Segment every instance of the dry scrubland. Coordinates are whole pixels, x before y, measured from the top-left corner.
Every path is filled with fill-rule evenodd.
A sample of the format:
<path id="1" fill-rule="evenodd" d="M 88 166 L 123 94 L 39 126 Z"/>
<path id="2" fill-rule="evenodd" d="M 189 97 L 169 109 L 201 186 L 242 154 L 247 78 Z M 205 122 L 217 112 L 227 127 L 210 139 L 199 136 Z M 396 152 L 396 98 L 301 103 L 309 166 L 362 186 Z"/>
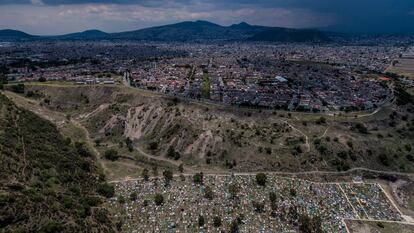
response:
<path id="1" fill-rule="evenodd" d="M 103 153 L 110 148 L 119 151 L 118 161 L 104 161 L 116 170 L 119 166 L 112 163 L 128 163 L 149 168 L 160 162 L 160 167 L 177 167 L 182 162 L 188 170 L 201 169 L 208 171 L 226 170 L 241 171 L 269 171 L 344 170 L 354 167 L 365 167 L 374 169 L 407 172 L 414 171 L 414 162 L 410 161 L 413 148 L 413 116 L 406 110 L 412 110 L 413 105 L 385 107 L 372 116 L 359 117 L 342 115 L 336 117 L 313 114 L 266 111 L 233 108 L 180 100 L 142 91 L 116 86 L 86 86 L 28 85 L 27 90 L 38 92 L 42 97 L 37 99 L 47 108 L 78 120 L 88 130 L 91 140 L 95 140 L 98 150 Z M 128 150 L 128 146 L 136 148 Z M 130 138 L 132 143 L 126 143 Z"/>
<path id="2" fill-rule="evenodd" d="M 329 116 L 316 114 L 277 112 L 235 108 L 176 99 L 144 91 L 117 86 L 27 85 L 26 91 L 32 91 L 38 93 L 37 101 L 54 112 L 60 112 L 65 116 L 76 120 L 86 127 L 91 141 L 95 141 L 96 147 L 103 155 L 109 148 L 119 151 L 115 162 L 104 159 L 105 164 L 112 169 L 112 178 L 138 175 L 139 171 L 129 174 L 122 169 L 122 164 L 129 164 L 131 169 L 151 168 L 155 166 L 171 168 L 176 168 L 183 162 L 186 171 L 199 170 L 212 171 L 273 171 L 346 170 L 353 167 L 365 167 L 380 170 L 410 172 L 414 171 L 414 162 L 412 162 L 413 124 L 412 109 L 412 105 L 384 107 L 375 114 L 361 113 L 337 116 Z M 118 171 L 124 174 L 117 175 Z"/>

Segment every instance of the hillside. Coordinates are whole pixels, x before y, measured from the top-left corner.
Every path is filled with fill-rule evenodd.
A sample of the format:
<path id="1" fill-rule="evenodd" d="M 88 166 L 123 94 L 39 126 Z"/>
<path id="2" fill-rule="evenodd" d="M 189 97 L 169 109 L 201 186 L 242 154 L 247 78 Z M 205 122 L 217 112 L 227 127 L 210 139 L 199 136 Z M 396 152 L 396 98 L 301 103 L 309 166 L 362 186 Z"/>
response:
<path id="1" fill-rule="evenodd" d="M 113 188 L 105 183 L 103 175 L 96 165 L 94 156 L 83 145 L 64 138 L 58 132 L 56 127 L 49 122 L 26 110 L 19 108 L 6 97 L 0 93 L 0 206 L 0 227 L 2 232 L 115 232 L 108 213 L 105 209 L 100 207 L 105 198 L 113 195 Z"/>
<path id="2" fill-rule="evenodd" d="M 217 40 L 243 40 L 252 36 L 256 33 L 268 29 L 267 27 L 253 26 L 244 23 L 227 27 L 205 21 L 199 21 L 191 22 L 189 21 L 180 23 L 144 29 L 129 32 L 117 33 L 113 34 L 111 38 L 122 39 L 157 41 L 194 41 Z"/>
<path id="3" fill-rule="evenodd" d="M 47 97 L 49 109 L 76 116 L 87 129 L 95 142 L 99 142 L 97 149 L 104 152 L 110 148 L 118 151 L 121 156 L 115 161 L 104 160 L 111 174 L 111 178 L 135 174 L 142 168 L 177 166 L 182 162 L 189 170 L 248 171 L 312 171 L 317 170 L 342 171 L 357 167 L 363 167 L 378 170 L 410 172 L 414 171 L 414 159 L 410 154 L 412 149 L 413 129 L 412 105 L 386 107 L 377 114 L 358 117 L 353 115 L 332 117 L 315 114 L 262 111 L 213 105 L 171 98 L 143 91 L 121 87 L 99 86 L 52 86 L 32 85 L 27 90 L 36 91 Z M 124 169 L 132 169 L 130 174 Z M 129 151 L 128 147 L 135 148 Z"/>
<path id="4" fill-rule="evenodd" d="M 35 39 L 37 36 L 30 35 L 26 33 L 21 31 L 8 29 L 3 29 L 5 30 L 0 30 L 0 41 L 19 41 Z"/>
<path id="5" fill-rule="evenodd" d="M 53 39 L 62 40 L 91 40 L 104 39 L 109 37 L 109 34 L 105 32 L 98 30 L 86 30 L 86 31 L 68 34 L 59 36 L 53 37 Z"/>
<path id="6" fill-rule="evenodd" d="M 16 31 L 11 32 L 6 30 L 0 32 L 0 41 L 14 41 L 34 39 L 39 40 L 124 40 L 147 41 L 178 42 L 194 42 L 217 41 L 257 41 L 280 42 L 324 42 L 329 41 L 328 37 L 325 33 L 316 30 L 279 28 L 251 25 L 244 22 L 228 26 L 223 26 L 206 21 L 188 21 L 179 23 L 124 32 L 114 33 L 107 33 L 97 30 L 89 30 L 82 32 L 56 36 L 33 36 L 22 32 Z"/>

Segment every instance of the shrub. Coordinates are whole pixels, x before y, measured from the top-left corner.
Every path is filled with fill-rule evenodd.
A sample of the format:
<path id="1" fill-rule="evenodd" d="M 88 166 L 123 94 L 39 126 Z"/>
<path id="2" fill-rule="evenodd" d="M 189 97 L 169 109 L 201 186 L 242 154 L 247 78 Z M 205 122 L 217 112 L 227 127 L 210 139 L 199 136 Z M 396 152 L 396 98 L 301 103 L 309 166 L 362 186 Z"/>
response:
<path id="1" fill-rule="evenodd" d="M 206 186 L 204 192 L 204 197 L 207 199 L 212 200 L 214 197 L 214 193 L 212 189 L 210 188 L 212 187 Z"/>
<path id="2" fill-rule="evenodd" d="M 165 170 L 163 173 L 163 174 L 165 181 L 166 185 L 168 185 L 173 178 L 173 175 L 172 171 L 168 170 Z"/>
<path id="3" fill-rule="evenodd" d="M 16 84 L 18 85 L 13 85 L 12 84 L 11 89 L 13 92 L 23 94 L 25 91 L 25 85 L 23 84 Z"/>
<path id="4" fill-rule="evenodd" d="M 137 193 L 136 192 L 132 192 L 130 195 L 130 200 L 133 201 L 137 200 Z"/>
<path id="5" fill-rule="evenodd" d="M 109 160 L 114 161 L 118 160 L 119 156 L 118 153 L 119 152 L 113 149 L 108 149 L 110 150 L 105 151 L 104 156 L 104 158 Z"/>
<path id="6" fill-rule="evenodd" d="M 162 194 L 157 193 L 154 197 L 154 201 L 157 206 L 162 205 L 164 202 L 164 198 Z"/>
<path id="7" fill-rule="evenodd" d="M 201 215 L 198 217 L 198 224 L 200 227 L 204 225 L 205 223 L 204 217 Z"/>
<path id="8" fill-rule="evenodd" d="M 378 158 L 382 165 L 383 164 L 385 166 L 389 166 L 390 164 L 389 157 L 385 154 L 380 154 L 378 157 Z"/>
<path id="9" fill-rule="evenodd" d="M 193 177 L 193 179 L 194 183 L 199 184 L 203 184 L 203 174 L 202 172 L 200 173 L 196 173 Z"/>
<path id="10" fill-rule="evenodd" d="M 113 197 L 115 192 L 114 187 L 112 185 L 105 183 L 103 183 L 99 185 L 97 189 L 97 192 L 103 196 L 109 198 Z"/>
<path id="11" fill-rule="evenodd" d="M 326 122 L 326 118 L 324 117 L 320 117 L 317 121 L 316 119 L 316 123 L 319 124 L 325 124 Z"/>
<path id="12" fill-rule="evenodd" d="M 213 226 L 216 227 L 220 227 L 222 223 L 221 218 L 222 217 L 216 216 L 213 218 Z"/>
<path id="13" fill-rule="evenodd" d="M 158 148 L 158 142 L 157 141 L 153 141 L 149 143 L 149 149 L 152 150 L 157 150 Z"/>
<path id="14" fill-rule="evenodd" d="M 266 184 L 267 178 L 266 174 L 262 173 L 258 173 L 256 176 L 256 180 L 257 184 L 261 186 L 265 186 Z"/>

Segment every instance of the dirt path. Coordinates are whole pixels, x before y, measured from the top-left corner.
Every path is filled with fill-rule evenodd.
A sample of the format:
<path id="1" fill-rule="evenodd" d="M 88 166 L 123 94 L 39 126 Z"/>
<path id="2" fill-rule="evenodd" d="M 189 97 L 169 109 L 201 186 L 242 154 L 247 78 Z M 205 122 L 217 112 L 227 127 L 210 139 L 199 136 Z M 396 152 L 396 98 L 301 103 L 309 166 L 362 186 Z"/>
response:
<path id="1" fill-rule="evenodd" d="M 305 143 L 306 151 L 304 152 L 310 152 L 310 147 L 311 149 L 308 136 L 300 130 L 288 122 L 284 120 L 279 120 L 282 122 L 286 124 L 294 130 L 298 132 L 305 137 Z"/>
<path id="2" fill-rule="evenodd" d="M 325 137 L 330 127 L 329 125 L 325 130 L 323 134 L 320 136 L 318 137 L 321 138 Z"/>

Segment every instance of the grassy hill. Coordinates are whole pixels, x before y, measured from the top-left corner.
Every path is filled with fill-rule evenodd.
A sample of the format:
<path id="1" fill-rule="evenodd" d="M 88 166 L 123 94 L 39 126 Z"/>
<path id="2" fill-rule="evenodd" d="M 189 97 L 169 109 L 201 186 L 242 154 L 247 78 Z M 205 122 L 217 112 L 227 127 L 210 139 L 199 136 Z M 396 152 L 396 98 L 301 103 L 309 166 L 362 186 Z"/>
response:
<path id="1" fill-rule="evenodd" d="M 46 98 L 45 106 L 51 110 L 65 113 L 80 119 L 89 132 L 92 139 L 100 142 L 97 149 L 103 152 L 109 149 L 116 149 L 121 156 L 118 161 L 104 160 L 108 167 L 116 168 L 120 172 L 125 172 L 126 165 L 151 168 L 155 163 L 146 164 L 144 152 L 161 162 L 172 161 L 171 165 L 182 163 L 190 168 L 225 171 L 309 171 L 318 170 L 343 171 L 355 167 L 362 167 L 380 170 L 410 172 L 414 172 L 414 161 L 412 156 L 414 119 L 412 104 L 400 106 L 394 105 L 385 107 L 375 114 L 353 113 L 334 116 L 315 114 L 262 111 L 202 103 L 166 97 L 155 93 L 117 86 L 69 86 L 27 85 L 27 91 L 36 91 Z M 131 140 L 137 150 L 127 151 L 127 137 Z"/>
<path id="2" fill-rule="evenodd" d="M 82 144 L 74 142 L 61 136 L 55 126 L 49 122 L 26 110 L 19 108 L 5 96 L 0 93 L 0 223 L 0 229 L 4 232 L 115 232 L 107 211 L 100 207 L 106 197 L 113 195 L 113 188 L 105 182 L 104 177 L 96 165 L 94 156 Z"/>

